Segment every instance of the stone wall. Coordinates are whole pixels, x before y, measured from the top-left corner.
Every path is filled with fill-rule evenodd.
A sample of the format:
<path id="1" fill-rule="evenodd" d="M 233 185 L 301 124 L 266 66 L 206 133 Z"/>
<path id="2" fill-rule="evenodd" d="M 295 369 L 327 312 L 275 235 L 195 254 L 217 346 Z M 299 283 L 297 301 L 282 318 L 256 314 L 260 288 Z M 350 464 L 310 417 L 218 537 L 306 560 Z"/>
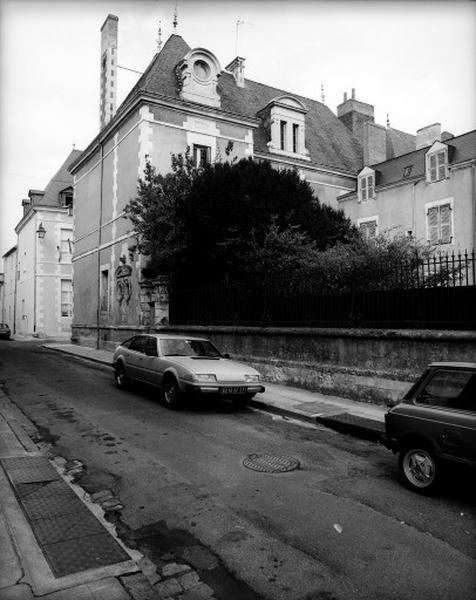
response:
<path id="1" fill-rule="evenodd" d="M 400 398 L 428 364 L 437 361 L 476 361 L 476 333 L 469 332 L 406 330 L 279 328 L 186 327 L 170 326 L 162 331 L 191 335 L 203 335 L 210 338 L 224 352 L 228 352 L 233 358 L 245 361 L 259 370 L 268 381 L 301 387 L 326 393 L 367 402 L 381 403 Z"/>
<path id="2" fill-rule="evenodd" d="M 476 361 L 476 332 L 457 331 L 346 329 L 222 327 L 179 326 L 165 326 L 154 330 L 158 332 L 208 337 L 224 352 L 228 352 L 233 359 L 244 361 L 258 369 L 267 381 L 309 389 L 366 402 L 382 403 L 400 398 L 428 364 L 435 361 Z M 124 326 L 99 328 L 99 347 L 113 350 L 119 342 L 136 333 L 153 330 Z M 73 342 L 96 347 L 98 334 L 95 328 L 74 327 Z"/>

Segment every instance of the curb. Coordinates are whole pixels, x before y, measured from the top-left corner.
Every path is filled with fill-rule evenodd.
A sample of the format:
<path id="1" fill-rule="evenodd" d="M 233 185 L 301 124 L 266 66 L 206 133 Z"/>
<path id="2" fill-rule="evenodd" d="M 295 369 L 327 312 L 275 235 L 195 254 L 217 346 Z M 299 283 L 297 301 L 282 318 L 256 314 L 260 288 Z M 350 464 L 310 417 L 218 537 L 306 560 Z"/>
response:
<path id="1" fill-rule="evenodd" d="M 380 441 L 385 431 L 384 427 L 384 423 L 367 417 L 362 417 L 342 410 L 336 409 L 336 414 L 331 416 L 324 416 L 309 414 L 298 411 L 268 404 L 260 400 L 252 399 L 247 404 L 248 407 L 284 417 L 315 425 L 318 424 L 323 425 L 340 433 L 348 434 L 356 437 L 373 441 Z M 79 354 L 63 349 L 50 347 L 43 344 L 45 349 L 64 354 L 80 359 L 112 368 L 112 363 L 103 359 Z"/>

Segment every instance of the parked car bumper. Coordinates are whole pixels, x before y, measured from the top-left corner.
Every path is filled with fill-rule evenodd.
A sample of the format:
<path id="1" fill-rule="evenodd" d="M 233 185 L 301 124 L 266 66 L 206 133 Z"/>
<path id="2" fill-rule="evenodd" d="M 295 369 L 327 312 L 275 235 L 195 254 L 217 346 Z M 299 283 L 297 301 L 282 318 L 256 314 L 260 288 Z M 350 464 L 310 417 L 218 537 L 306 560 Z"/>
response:
<path id="1" fill-rule="evenodd" d="M 217 384 L 191 383 L 187 382 L 185 385 L 185 391 L 190 394 L 195 395 L 215 395 L 232 396 L 253 395 L 257 393 L 261 393 L 265 391 L 264 385 L 254 384 L 243 385 L 239 384 Z"/>

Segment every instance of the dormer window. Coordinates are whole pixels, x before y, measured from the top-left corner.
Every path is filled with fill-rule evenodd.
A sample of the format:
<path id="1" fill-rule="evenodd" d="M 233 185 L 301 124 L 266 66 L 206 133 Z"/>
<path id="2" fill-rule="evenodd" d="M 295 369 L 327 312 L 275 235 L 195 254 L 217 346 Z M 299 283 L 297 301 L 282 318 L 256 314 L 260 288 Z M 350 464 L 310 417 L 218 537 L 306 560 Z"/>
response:
<path id="1" fill-rule="evenodd" d="M 358 198 L 359 202 L 366 201 L 375 198 L 375 173 L 371 168 L 366 167 L 358 176 Z"/>
<path id="2" fill-rule="evenodd" d="M 280 149 L 284 151 L 285 149 L 286 151 L 286 136 L 287 122 L 282 120 L 280 122 Z"/>
<path id="3" fill-rule="evenodd" d="M 427 182 L 432 183 L 448 178 L 448 146 L 439 142 L 435 142 L 426 155 L 426 178 Z"/>
<path id="4" fill-rule="evenodd" d="M 204 48 L 195 48 L 189 52 L 180 62 L 177 66 L 176 70 L 181 86 L 180 93 L 180 97 L 185 100 L 216 107 L 220 107 L 220 99 L 217 92 L 217 83 L 221 70 L 220 64 L 214 55 Z"/>
<path id="5" fill-rule="evenodd" d="M 281 96 L 271 101 L 259 114 L 263 121 L 264 125 L 268 132 L 270 139 L 267 144 L 269 151 L 273 153 L 297 158 L 301 160 L 310 160 L 308 151 L 305 146 L 305 117 L 307 109 L 302 102 L 294 98 L 287 96 Z"/>

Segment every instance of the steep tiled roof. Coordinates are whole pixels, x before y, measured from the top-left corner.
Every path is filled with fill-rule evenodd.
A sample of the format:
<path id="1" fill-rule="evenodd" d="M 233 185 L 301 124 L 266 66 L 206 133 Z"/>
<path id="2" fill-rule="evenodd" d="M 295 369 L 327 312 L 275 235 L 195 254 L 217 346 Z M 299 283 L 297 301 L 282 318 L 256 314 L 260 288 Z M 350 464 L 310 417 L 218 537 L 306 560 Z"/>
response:
<path id="1" fill-rule="evenodd" d="M 393 128 L 388 127 L 387 130 L 386 140 L 387 148 L 387 159 L 393 158 L 410 152 L 414 150 L 416 146 L 416 136 L 410 134 Z"/>
<path id="2" fill-rule="evenodd" d="M 58 171 L 47 185 L 44 191 L 44 195 L 35 203 L 38 205 L 46 205 L 50 206 L 59 205 L 59 193 L 66 188 L 73 185 L 73 178 L 67 168 L 81 155 L 82 151 L 74 149 L 70 153 Z"/>
<path id="3" fill-rule="evenodd" d="M 425 176 L 425 154 L 429 151 L 430 145 L 412 152 L 372 166 L 378 173 L 377 184 L 378 186 L 396 183 L 405 179 L 411 179 Z M 453 151 L 450 162 L 453 165 L 472 159 L 476 159 L 476 130 L 475 130 L 453 138 L 445 142 Z M 411 173 L 406 177 L 404 177 L 404 170 L 406 167 L 411 168 Z"/>
<path id="4" fill-rule="evenodd" d="M 308 109 L 306 116 L 306 145 L 313 165 L 355 172 L 361 166 L 362 150 L 358 142 L 354 139 L 349 131 L 332 112 L 328 107 L 317 101 L 246 79 L 244 88 L 237 87 L 233 75 L 222 71 L 218 85 L 218 93 L 221 99 L 222 110 L 246 117 L 257 118 L 257 112 L 265 107 L 271 100 L 282 95 L 290 95 L 302 101 Z M 162 95 L 172 98 L 179 99 L 179 94 L 175 70 L 177 64 L 191 49 L 180 36 L 172 35 L 165 44 L 160 53 L 156 54 L 144 73 L 119 108 L 116 117 L 125 111 L 139 91 Z M 275 155 L 269 153 L 266 144 L 269 140 L 261 126 L 255 134 L 255 151 L 268 154 L 271 159 Z"/>

